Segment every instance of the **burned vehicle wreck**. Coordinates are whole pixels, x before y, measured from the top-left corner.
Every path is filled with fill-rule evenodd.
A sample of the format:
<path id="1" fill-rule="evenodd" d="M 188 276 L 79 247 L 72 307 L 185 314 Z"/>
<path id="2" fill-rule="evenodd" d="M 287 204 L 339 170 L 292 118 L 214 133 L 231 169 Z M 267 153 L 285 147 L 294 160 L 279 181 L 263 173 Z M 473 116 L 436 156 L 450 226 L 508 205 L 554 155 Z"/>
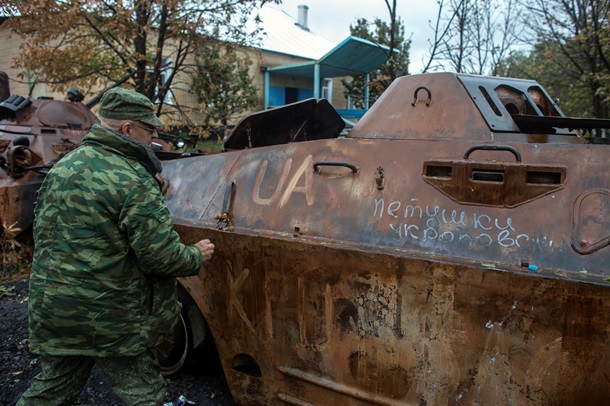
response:
<path id="1" fill-rule="evenodd" d="M 608 128 L 608 120 L 568 118 L 536 81 L 441 73 L 399 77 L 347 135 L 339 137 L 343 123 L 329 105 L 313 100 L 252 115 L 241 122 L 226 141 L 226 153 L 164 162 L 164 177 L 170 181 L 166 197 L 179 235 L 189 244 L 208 237 L 217 245 L 213 259 L 199 276 L 180 280 L 184 311 L 180 339 L 174 340 L 174 366 L 179 367 L 188 350 L 212 334 L 234 399 L 239 404 L 363 404 L 397 405 L 402 404 L 604 404 L 610 395 L 610 226 L 610 189 L 606 146 L 587 142 L 579 129 Z"/>
<path id="2" fill-rule="evenodd" d="M 68 153 L 78 147 L 92 126 L 100 121 L 90 109 L 99 102 L 104 91 L 84 104 L 84 95 L 74 87 L 68 90 L 66 100 L 57 100 L 47 97 L 32 99 L 17 95 L 10 95 L 8 76 L 0 71 L 0 236 L 5 228 L 11 228 L 12 233 L 27 237 L 34 220 L 34 206 L 37 192 L 50 168 Z M 184 154 L 175 151 L 188 145 L 194 146 L 197 136 L 186 138 L 158 130 L 158 137 L 153 144 L 153 149 L 160 159 L 175 159 Z M 201 155 L 194 152 L 188 155 Z"/>
<path id="3" fill-rule="evenodd" d="M 37 191 L 49 169 L 60 159 L 69 152 L 78 147 L 92 125 L 98 122 L 97 118 L 82 101 L 84 97 L 78 90 L 71 88 L 68 93 L 66 101 L 43 98 L 33 100 L 19 95 L 0 94 L 0 234 L 5 226 L 26 232 L 33 224 L 34 216 L 33 210 Z M 8 93 L 8 77 L 2 87 Z"/>

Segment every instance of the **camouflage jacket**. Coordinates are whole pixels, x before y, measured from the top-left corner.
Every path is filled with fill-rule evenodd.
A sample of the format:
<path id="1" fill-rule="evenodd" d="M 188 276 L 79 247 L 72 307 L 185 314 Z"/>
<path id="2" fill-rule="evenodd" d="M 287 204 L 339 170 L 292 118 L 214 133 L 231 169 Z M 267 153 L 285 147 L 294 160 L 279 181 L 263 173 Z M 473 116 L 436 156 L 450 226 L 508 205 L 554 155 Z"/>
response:
<path id="1" fill-rule="evenodd" d="M 138 142 L 96 124 L 84 139 L 82 145 L 57 163 L 44 180 L 37 199 L 34 229 L 35 250 L 30 279 L 29 310 L 30 348 L 33 353 L 46 355 L 126 356 L 138 354 L 147 348 L 155 347 L 177 322 L 180 309 L 176 294 L 176 276 L 197 275 L 202 265 L 202 255 L 196 247 L 182 244 L 173 226 L 164 198 L 154 176 L 162 167 L 149 148 Z"/>

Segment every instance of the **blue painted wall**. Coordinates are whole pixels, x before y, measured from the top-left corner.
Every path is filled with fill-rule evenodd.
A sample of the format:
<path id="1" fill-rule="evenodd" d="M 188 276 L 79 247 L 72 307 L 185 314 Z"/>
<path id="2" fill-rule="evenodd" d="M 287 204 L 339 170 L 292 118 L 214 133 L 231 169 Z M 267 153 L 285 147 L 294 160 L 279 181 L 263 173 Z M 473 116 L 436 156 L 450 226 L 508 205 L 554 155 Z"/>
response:
<path id="1" fill-rule="evenodd" d="M 296 89 L 296 93 L 294 88 L 290 88 L 274 86 L 270 86 L 269 93 L 269 103 L 270 107 L 281 106 L 292 102 L 304 100 L 313 97 L 313 89 L 304 89 L 300 88 Z M 297 96 L 297 100 L 287 100 L 287 94 L 295 94 L 295 92 Z"/>

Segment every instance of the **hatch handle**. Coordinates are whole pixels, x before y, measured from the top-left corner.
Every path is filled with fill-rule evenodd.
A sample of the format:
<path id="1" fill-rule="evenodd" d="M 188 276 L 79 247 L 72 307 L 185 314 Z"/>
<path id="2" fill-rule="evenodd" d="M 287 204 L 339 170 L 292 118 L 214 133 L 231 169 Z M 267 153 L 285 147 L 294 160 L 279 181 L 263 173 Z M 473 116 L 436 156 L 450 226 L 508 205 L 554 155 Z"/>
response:
<path id="1" fill-rule="evenodd" d="M 474 146 L 468 149 L 464 155 L 463 159 L 468 159 L 470 154 L 476 150 L 497 151 L 507 151 L 512 153 L 515 157 L 517 162 L 523 162 L 520 154 L 514 147 L 510 146 L 483 145 L 478 146 Z"/>
<path id="2" fill-rule="evenodd" d="M 426 102 L 426 106 L 430 107 L 431 102 L 431 98 L 432 98 L 430 89 L 428 87 L 424 86 L 419 86 L 414 92 L 414 98 L 412 104 L 413 108 L 417 104 L 418 100 L 418 93 L 421 89 L 426 91 L 428 96 L 428 100 Z"/>
<path id="3" fill-rule="evenodd" d="M 354 174 L 358 173 L 358 168 L 354 165 L 347 162 L 325 161 L 318 161 L 313 164 L 313 169 L 315 174 L 320 172 L 319 166 L 339 166 L 349 168 L 352 172 Z"/>

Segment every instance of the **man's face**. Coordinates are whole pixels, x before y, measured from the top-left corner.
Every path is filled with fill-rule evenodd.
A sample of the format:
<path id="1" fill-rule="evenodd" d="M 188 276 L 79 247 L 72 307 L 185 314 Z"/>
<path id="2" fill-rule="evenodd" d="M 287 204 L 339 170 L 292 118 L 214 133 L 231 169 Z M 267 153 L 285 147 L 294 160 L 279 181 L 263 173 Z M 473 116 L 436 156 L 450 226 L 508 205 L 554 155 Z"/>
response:
<path id="1" fill-rule="evenodd" d="M 132 121 L 124 124 L 121 128 L 121 132 L 125 135 L 131 138 L 141 142 L 147 145 L 151 145 L 152 140 L 158 138 L 157 132 L 155 127 L 149 125 L 138 121 Z"/>

